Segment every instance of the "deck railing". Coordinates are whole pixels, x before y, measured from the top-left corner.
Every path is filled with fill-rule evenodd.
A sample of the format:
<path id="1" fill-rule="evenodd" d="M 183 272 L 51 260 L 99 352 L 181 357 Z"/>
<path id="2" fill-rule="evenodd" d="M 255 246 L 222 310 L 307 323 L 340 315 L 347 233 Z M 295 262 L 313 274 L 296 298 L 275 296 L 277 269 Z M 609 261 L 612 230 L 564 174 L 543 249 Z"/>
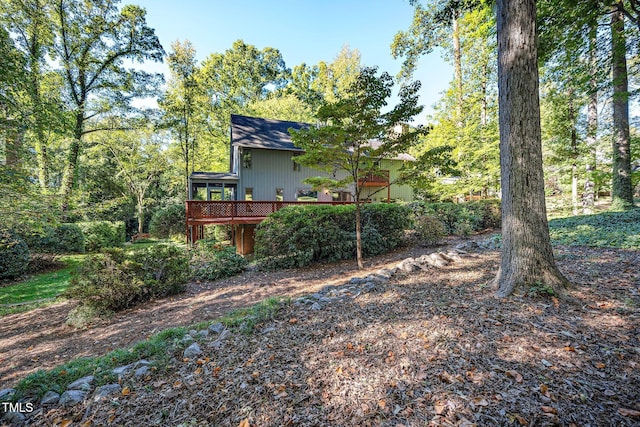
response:
<path id="1" fill-rule="evenodd" d="M 353 202 L 305 202 L 283 201 L 200 201 L 190 200 L 186 202 L 186 212 L 187 224 L 192 222 L 197 223 L 220 220 L 231 223 L 235 220 L 260 219 L 287 206 L 310 205 L 317 205 L 321 204 L 336 205 L 350 204 Z"/>
<path id="2" fill-rule="evenodd" d="M 389 170 L 379 170 L 378 172 L 372 173 L 367 174 L 359 180 L 359 186 L 384 186 L 389 185 L 389 181 L 390 175 Z"/>

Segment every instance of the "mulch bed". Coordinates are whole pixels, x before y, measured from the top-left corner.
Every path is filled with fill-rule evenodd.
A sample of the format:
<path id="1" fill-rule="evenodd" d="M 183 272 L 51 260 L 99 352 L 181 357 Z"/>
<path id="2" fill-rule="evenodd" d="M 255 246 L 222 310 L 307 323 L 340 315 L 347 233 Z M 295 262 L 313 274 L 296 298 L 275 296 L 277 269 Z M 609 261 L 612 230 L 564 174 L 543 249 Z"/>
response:
<path id="1" fill-rule="evenodd" d="M 575 286 L 565 299 L 525 296 L 497 299 L 489 283 L 497 271 L 499 255 L 496 251 L 473 252 L 447 267 L 398 276 L 370 291 L 354 293 L 314 309 L 308 304 L 294 304 L 284 307 L 277 319 L 262 324 L 249 336 L 233 330 L 218 349 L 205 347 L 201 359 L 185 360 L 177 350 L 172 365 L 145 378 L 123 382 L 124 392 L 114 398 L 68 409 L 56 408 L 44 411 L 32 421 L 44 424 L 72 420 L 92 425 L 120 425 L 134 423 L 141 425 L 292 426 L 382 425 L 389 426 L 560 426 L 640 426 L 640 259 L 637 251 L 556 247 L 558 265 Z"/>

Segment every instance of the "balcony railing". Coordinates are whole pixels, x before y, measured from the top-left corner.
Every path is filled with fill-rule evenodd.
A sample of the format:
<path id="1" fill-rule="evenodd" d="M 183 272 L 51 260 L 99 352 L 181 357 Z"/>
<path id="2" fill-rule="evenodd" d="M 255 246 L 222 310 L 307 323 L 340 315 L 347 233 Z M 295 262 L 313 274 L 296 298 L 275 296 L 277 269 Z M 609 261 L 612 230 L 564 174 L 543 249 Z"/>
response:
<path id="1" fill-rule="evenodd" d="M 207 223 L 243 223 L 259 222 L 271 213 L 275 212 L 287 206 L 310 205 L 326 204 L 333 205 L 351 204 L 351 202 L 304 202 L 282 201 L 195 201 L 191 200 L 186 202 L 186 211 L 187 225 Z"/>
<path id="2" fill-rule="evenodd" d="M 370 186 L 383 187 L 389 185 L 389 170 L 379 170 L 378 172 L 372 173 L 367 174 L 361 178 L 358 182 L 358 186 Z"/>

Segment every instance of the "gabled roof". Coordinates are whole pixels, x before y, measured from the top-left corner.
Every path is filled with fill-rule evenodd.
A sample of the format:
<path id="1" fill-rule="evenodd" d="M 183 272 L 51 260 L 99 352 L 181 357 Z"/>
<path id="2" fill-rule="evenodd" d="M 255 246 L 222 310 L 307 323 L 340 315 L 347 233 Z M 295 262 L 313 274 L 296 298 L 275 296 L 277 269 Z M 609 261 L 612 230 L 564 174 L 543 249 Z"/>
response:
<path id="1" fill-rule="evenodd" d="M 301 148 L 295 146 L 288 131 L 289 128 L 298 129 L 310 127 L 312 125 L 306 123 L 251 117 L 231 114 L 231 145 L 240 147 L 268 149 L 303 152 Z M 415 161 L 414 157 L 405 153 L 401 153 L 389 159 L 392 160 Z M 373 140 L 369 143 L 375 148 L 380 145 L 380 141 Z"/>
<path id="2" fill-rule="evenodd" d="M 304 151 L 294 145 L 288 130 L 290 128 L 299 129 L 309 127 L 309 124 L 303 123 L 251 117 L 231 114 L 231 142 L 233 146 L 291 151 Z"/>

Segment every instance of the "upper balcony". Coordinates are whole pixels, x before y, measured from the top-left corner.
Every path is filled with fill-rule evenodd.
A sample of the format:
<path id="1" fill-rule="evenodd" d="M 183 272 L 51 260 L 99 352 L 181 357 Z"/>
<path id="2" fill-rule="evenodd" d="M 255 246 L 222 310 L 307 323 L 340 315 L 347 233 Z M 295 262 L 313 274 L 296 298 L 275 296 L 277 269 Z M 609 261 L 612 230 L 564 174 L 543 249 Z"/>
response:
<path id="1" fill-rule="evenodd" d="M 389 170 L 380 170 L 374 173 L 367 174 L 358 181 L 358 185 L 361 187 L 384 187 L 389 185 L 389 179 L 390 175 Z"/>

